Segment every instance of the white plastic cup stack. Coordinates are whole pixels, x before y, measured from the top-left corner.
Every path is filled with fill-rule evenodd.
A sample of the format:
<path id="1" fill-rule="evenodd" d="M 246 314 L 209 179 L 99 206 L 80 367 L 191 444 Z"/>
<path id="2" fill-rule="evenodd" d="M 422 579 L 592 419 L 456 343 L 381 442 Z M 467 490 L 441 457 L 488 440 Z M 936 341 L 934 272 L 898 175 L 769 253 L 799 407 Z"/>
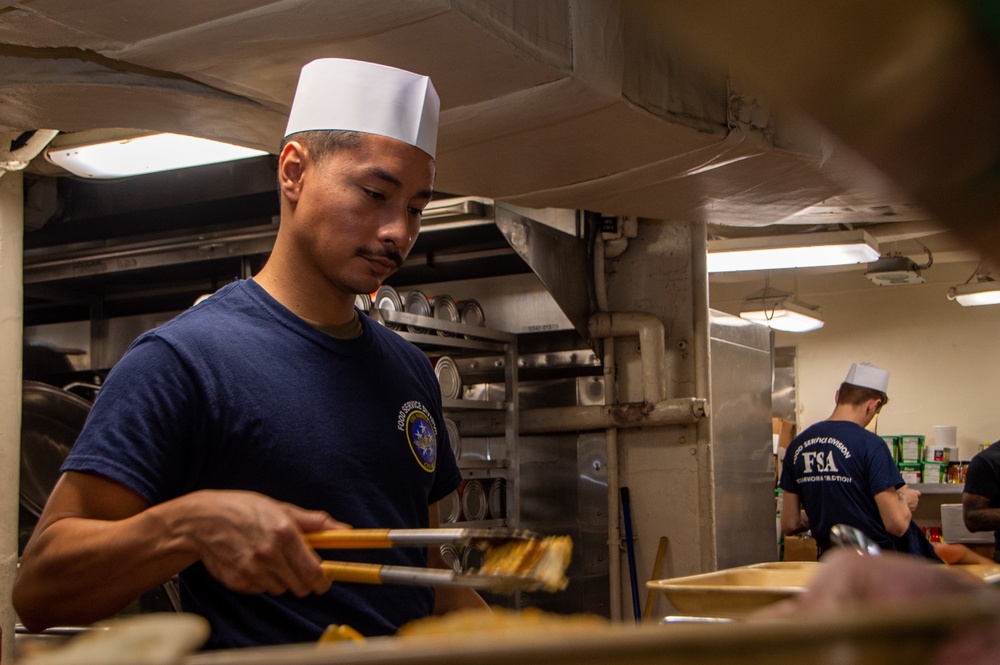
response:
<path id="1" fill-rule="evenodd" d="M 952 425 L 946 426 L 934 426 L 935 442 L 937 447 L 942 447 L 951 449 L 954 453 L 949 457 L 954 460 L 959 460 L 957 440 L 957 426 Z"/>

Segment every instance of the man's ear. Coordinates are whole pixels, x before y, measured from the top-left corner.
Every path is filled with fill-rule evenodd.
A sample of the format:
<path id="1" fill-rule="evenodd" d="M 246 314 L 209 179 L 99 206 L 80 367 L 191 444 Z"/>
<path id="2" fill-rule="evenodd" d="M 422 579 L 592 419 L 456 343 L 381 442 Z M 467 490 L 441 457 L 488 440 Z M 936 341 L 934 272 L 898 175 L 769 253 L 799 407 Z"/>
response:
<path id="1" fill-rule="evenodd" d="M 306 164 L 310 158 L 304 146 L 296 141 L 289 141 L 284 147 L 279 155 L 278 162 L 278 186 L 282 196 L 292 203 L 296 203 L 300 195 Z"/>

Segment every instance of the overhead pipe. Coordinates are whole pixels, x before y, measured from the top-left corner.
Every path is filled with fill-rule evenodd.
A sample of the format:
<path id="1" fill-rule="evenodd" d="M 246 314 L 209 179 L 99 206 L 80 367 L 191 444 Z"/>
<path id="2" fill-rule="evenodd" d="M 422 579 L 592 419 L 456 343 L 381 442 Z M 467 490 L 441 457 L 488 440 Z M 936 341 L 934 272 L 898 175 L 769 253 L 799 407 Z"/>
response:
<path id="1" fill-rule="evenodd" d="M 540 434 L 593 431 L 626 428 L 633 428 L 696 424 L 706 417 L 708 406 L 706 399 L 691 397 L 662 400 L 658 403 L 638 402 L 598 405 L 554 407 L 519 410 L 519 434 Z M 453 413 L 452 417 L 460 427 L 463 433 L 472 436 L 498 436 L 504 433 L 504 417 L 501 413 L 469 411 Z"/>
<path id="2" fill-rule="evenodd" d="M 622 617 L 621 576 L 621 532 L 618 518 L 620 502 L 619 489 L 619 473 L 617 428 L 609 424 L 605 428 L 607 495 L 607 542 L 609 569 L 609 614 L 611 619 L 617 623 Z M 599 232 L 595 234 L 593 264 L 595 299 L 599 313 L 608 311 L 607 285 L 604 267 L 605 261 L 606 247 L 603 235 Z M 614 409 L 616 392 L 615 355 L 614 344 L 609 341 L 603 345 L 604 355 L 603 360 L 605 392 L 605 406 Z"/>
<path id="3" fill-rule="evenodd" d="M 642 371 L 643 395 L 645 402 L 656 404 L 667 397 L 667 376 L 665 338 L 665 327 L 661 320 L 654 315 L 644 312 L 598 312 L 589 319 L 588 329 L 592 337 L 604 339 L 618 337 L 639 336 Z"/>
<path id="4" fill-rule="evenodd" d="M 609 598 L 610 618 L 618 623 L 622 617 L 621 572 L 621 531 L 618 517 L 620 504 L 619 488 L 620 484 L 618 454 L 618 430 L 616 424 L 604 424 L 606 444 L 606 473 L 608 490 L 607 507 L 609 578 Z M 615 404 L 615 356 L 614 343 L 604 343 L 605 404 L 603 409 L 614 409 L 620 406 Z M 577 418 L 583 414 L 576 413 Z M 598 244 L 603 245 L 599 240 Z"/>
<path id="5" fill-rule="evenodd" d="M 45 148 L 59 132 L 58 130 L 39 129 L 34 131 L 21 146 L 13 149 L 0 148 L 0 176 L 9 171 L 23 171 L 35 157 L 42 152 Z"/>

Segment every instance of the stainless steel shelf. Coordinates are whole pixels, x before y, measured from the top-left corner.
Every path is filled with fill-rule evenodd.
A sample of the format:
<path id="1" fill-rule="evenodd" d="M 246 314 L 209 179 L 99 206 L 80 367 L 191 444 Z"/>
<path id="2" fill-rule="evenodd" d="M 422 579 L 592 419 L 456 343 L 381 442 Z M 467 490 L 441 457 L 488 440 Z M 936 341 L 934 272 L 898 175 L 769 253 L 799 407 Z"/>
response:
<path id="1" fill-rule="evenodd" d="M 505 410 L 506 406 L 505 402 L 485 400 L 466 400 L 460 399 L 442 398 L 442 404 L 445 409 L 468 410 L 496 410 L 500 411 Z"/>
<path id="2" fill-rule="evenodd" d="M 924 494 L 962 494 L 964 489 L 964 483 L 917 483 L 908 485 L 908 486 L 919 491 Z"/>
<path id="3" fill-rule="evenodd" d="M 497 469 L 505 469 L 509 468 L 509 462 L 505 459 L 484 460 L 478 459 L 459 459 L 458 464 L 459 468 L 464 471 L 471 471 Z"/>
<path id="4" fill-rule="evenodd" d="M 514 339 L 514 334 L 479 326 L 473 326 L 410 313 L 383 309 L 373 309 L 368 315 L 380 318 L 384 323 L 419 328 L 430 332 L 411 332 L 407 330 L 397 330 L 403 337 L 422 346 L 429 345 L 476 351 L 504 351 L 505 345 Z"/>

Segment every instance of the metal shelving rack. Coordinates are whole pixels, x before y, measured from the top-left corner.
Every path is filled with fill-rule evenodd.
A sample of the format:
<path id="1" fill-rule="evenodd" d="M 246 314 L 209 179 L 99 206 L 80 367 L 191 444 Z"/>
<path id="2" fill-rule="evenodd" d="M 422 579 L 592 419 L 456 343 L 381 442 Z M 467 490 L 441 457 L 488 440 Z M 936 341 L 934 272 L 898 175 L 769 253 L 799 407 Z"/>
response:
<path id="1" fill-rule="evenodd" d="M 472 357 L 478 356 L 501 357 L 504 380 L 504 400 L 442 398 L 442 405 L 446 415 L 464 411 L 489 412 L 503 418 L 504 456 L 498 459 L 458 459 L 464 480 L 489 480 L 502 477 L 506 485 L 506 516 L 502 518 L 458 522 L 461 526 L 518 528 L 520 523 L 520 481 L 518 475 L 518 438 L 519 426 L 518 403 L 518 356 L 516 335 L 484 327 L 452 322 L 421 315 L 384 309 L 373 309 L 369 315 L 392 327 L 398 334 L 423 350 L 431 357 L 441 355 Z M 405 326 L 411 326 L 428 332 L 409 332 Z"/>

